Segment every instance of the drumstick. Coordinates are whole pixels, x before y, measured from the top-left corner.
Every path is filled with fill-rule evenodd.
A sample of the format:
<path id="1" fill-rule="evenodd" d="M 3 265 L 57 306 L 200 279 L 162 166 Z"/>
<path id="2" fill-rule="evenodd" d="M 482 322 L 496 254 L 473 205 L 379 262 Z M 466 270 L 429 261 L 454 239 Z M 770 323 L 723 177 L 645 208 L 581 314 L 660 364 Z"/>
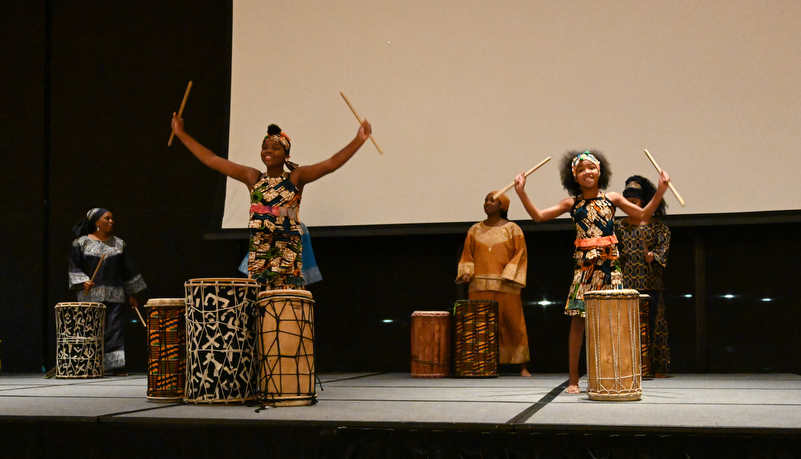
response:
<path id="1" fill-rule="evenodd" d="M 95 277 L 97 274 L 99 270 L 99 269 L 103 262 L 106 255 L 105 252 L 101 257 L 90 281 L 93 282 Z"/>
<path id="2" fill-rule="evenodd" d="M 353 113 L 360 124 L 363 122 L 362 120 L 351 104 L 348 99 L 344 94 L 345 93 L 340 92 L 341 95 L 350 109 Z M 383 152 L 374 139 L 370 133 L 368 136 L 372 142 L 379 152 L 381 154 L 383 154 Z"/>
<path id="3" fill-rule="evenodd" d="M 145 327 L 146 331 L 148 331 L 148 329 L 147 325 L 144 320 L 142 316 L 136 307 L 133 307 L 136 313 L 144 327 Z"/>
<path id="4" fill-rule="evenodd" d="M 93 282 L 95 277 L 97 274 L 101 266 L 106 255 L 105 252 L 101 257 L 95 270 L 89 282 Z M 92 289 L 90 288 L 85 288 L 85 291 L 87 292 Z"/>
<path id="5" fill-rule="evenodd" d="M 676 189 L 670 181 L 668 181 L 669 187 L 681 205 L 685 207 L 685 202 Z M 647 156 L 654 166 L 661 175 L 662 170 L 657 164 L 651 154 L 650 154 L 646 148 L 644 151 Z"/>
<path id="6" fill-rule="evenodd" d="M 551 159 L 550 155 L 538 164 L 528 171 L 524 173 L 524 176 L 527 177 Z M 515 180 L 508 185 L 493 195 L 493 200 L 497 199 L 515 185 Z"/>
<path id="7" fill-rule="evenodd" d="M 190 90 L 192 86 L 192 81 L 189 81 L 184 97 L 178 112 L 178 117 L 179 119 L 182 115 L 183 110 L 189 94 Z M 168 142 L 168 146 L 171 146 L 172 141 L 174 137 L 175 132 L 173 128 Z"/>

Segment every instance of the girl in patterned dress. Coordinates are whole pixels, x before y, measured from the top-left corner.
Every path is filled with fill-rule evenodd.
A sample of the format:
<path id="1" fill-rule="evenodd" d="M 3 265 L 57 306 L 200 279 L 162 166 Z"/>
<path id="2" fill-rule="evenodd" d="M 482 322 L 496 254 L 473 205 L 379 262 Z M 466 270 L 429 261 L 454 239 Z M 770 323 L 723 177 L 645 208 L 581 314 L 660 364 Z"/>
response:
<path id="1" fill-rule="evenodd" d="M 651 219 L 643 221 L 637 220 L 629 216 L 618 221 L 616 230 L 619 239 L 624 288 L 637 290 L 641 293 L 649 295 L 648 314 L 648 322 L 641 324 L 642 329 L 643 344 L 647 353 L 643 353 L 643 377 L 664 377 L 663 373 L 668 372 L 670 365 L 667 324 L 665 318 L 665 308 L 662 278 L 663 270 L 667 264 L 671 234 L 669 229 L 662 221 L 667 205 L 663 199 L 659 204 Z M 646 178 L 635 174 L 626 180 L 623 195 L 629 201 L 639 206 L 647 205 L 653 198 L 657 188 Z"/>
<path id="2" fill-rule="evenodd" d="M 364 143 L 372 132 L 371 126 L 367 120 L 363 121 L 354 139 L 341 150 L 328 159 L 312 165 L 300 166 L 289 161 L 291 143 L 289 137 L 276 125 L 270 125 L 261 147 L 261 158 L 267 169 L 264 173 L 254 168 L 232 162 L 215 154 L 199 143 L 185 132 L 183 119 L 173 114 L 172 125 L 175 134 L 190 151 L 207 166 L 245 184 L 251 193 L 251 201 L 249 227 L 251 231 L 248 264 L 249 276 L 258 280 L 265 289 L 303 289 L 301 245 L 301 226 L 297 216 L 304 186 L 338 169 L 348 161 Z"/>
<path id="3" fill-rule="evenodd" d="M 570 193 L 570 197 L 564 199 L 555 205 L 541 210 L 532 203 L 525 191 L 526 177 L 522 173 L 515 178 L 515 189 L 529 215 L 537 222 L 550 220 L 569 212 L 576 226 L 576 234 L 574 258 L 575 262 L 574 274 L 564 313 L 572 317 L 569 338 L 569 370 L 568 393 L 581 393 L 578 386 L 579 374 L 578 365 L 584 338 L 584 292 L 622 287 L 618 256 L 617 241 L 614 230 L 614 213 L 616 207 L 637 219 L 646 220 L 651 217 L 668 186 L 669 177 L 666 171 L 662 171 L 655 199 L 644 208 L 638 206 L 625 199 L 621 194 L 613 192 L 604 194 L 600 191 L 608 186 L 612 173 L 608 162 L 601 152 L 594 151 L 570 151 L 562 158 L 560 174 L 563 187 Z"/>

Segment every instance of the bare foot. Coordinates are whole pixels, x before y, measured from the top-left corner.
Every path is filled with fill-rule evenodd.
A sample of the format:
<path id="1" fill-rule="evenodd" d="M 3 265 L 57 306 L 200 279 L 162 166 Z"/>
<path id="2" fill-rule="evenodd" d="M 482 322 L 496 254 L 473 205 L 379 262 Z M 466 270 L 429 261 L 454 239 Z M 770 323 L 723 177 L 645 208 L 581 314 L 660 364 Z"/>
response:
<path id="1" fill-rule="evenodd" d="M 521 372 L 521 376 L 524 377 L 531 377 L 531 373 L 525 368 L 522 368 Z"/>
<path id="2" fill-rule="evenodd" d="M 581 394 L 578 384 L 569 384 L 566 390 L 566 393 L 571 394 Z"/>

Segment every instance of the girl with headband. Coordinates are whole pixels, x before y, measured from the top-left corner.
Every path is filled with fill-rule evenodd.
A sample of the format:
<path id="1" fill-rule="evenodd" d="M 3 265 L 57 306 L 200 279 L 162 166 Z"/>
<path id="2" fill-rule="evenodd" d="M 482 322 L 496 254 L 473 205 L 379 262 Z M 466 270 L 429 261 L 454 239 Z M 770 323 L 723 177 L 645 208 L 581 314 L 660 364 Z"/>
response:
<path id="1" fill-rule="evenodd" d="M 651 219 L 639 220 L 629 216 L 618 221 L 616 230 L 619 240 L 624 288 L 637 290 L 641 293 L 650 296 L 647 307 L 648 321 L 641 324 L 641 329 L 649 333 L 642 333 L 644 350 L 642 377 L 662 377 L 669 371 L 670 361 L 668 343 L 668 331 L 665 316 L 665 308 L 662 279 L 662 274 L 667 262 L 671 234 L 669 229 L 662 221 L 667 205 L 663 199 L 659 204 Z M 647 205 L 653 199 L 657 188 L 645 177 L 635 175 L 626 179 L 623 197 L 639 206 Z"/>
<path id="2" fill-rule="evenodd" d="M 658 188 L 653 200 L 643 208 L 630 202 L 617 192 L 604 193 L 600 191 L 607 188 L 612 172 L 608 162 L 602 153 L 594 151 L 569 151 L 562 159 L 560 173 L 562 184 L 570 195 L 553 206 L 543 209 L 536 208 L 525 192 L 526 177 L 522 173 L 515 178 L 515 189 L 529 215 L 537 222 L 550 220 L 569 212 L 576 226 L 574 261 L 574 274 L 564 313 L 572 317 L 569 338 L 569 377 L 567 393 L 581 393 L 578 386 L 579 374 L 578 365 L 584 338 L 585 316 L 584 292 L 622 287 L 614 220 L 615 209 L 619 208 L 629 215 L 640 220 L 647 220 L 652 216 L 668 187 L 669 175 L 663 170 L 661 174 Z"/>
<path id="3" fill-rule="evenodd" d="M 531 376 L 527 368 L 527 363 L 530 359 L 529 348 L 520 292 L 526 283 L 527 265 L 527 250 L 523 232 L 518 225 L 508 220 L 509 199 L 505 194 L 494 200 L 495 191 L 485 196 L 484 209 L 487 219 L 473 225 L 468 232 L 461 258 L 458 266 L 457 283 L 469 282 L 468 295 L 469 300 L 494 300 L 498 302 L 498 364 L 516 364 L 520 366 L 521 376 Z"/>
<path id="4" fill-rule="evenodd" d="M 306 185 L 340 168 L 355 154 L 372 132 L 371 126 L 367 120 L 363 121 L 354 139 L 341 150 L 328 159 L 312 165 L 300 166 L 289 161 L 291 145 L 289 137 L 275 124 L 270 125 L 261 146 L 261 159 L 267 169 L 265 173 L 255 168 L 235 163 L 217 155 L 199 143 L 185 132 L 183 119 L 174 114 L 171 124 L 175 134 L 188 149 L 205 165 L 243 183 L 249 189 L 251 197 L 250 218 L 248 226 L 251 232 L 248 260 L 249 277 L 256 279 L 266 289 L 302 289 L 304 285 L 302 274 L 301 226 L 298 215 L 302 191 Z"/>
<path id="5" fill-rule="evenodd" d="M 134 308 L 139 307 L 135 295 L 144 290 L 147 286 L 137 271 L 124 241 L 113 234 L 114 216 L 109 210 L 102 208 L 93 208 L 72 228 L 77 238 L 73 241 L 69 255 L 69 284 L 71 290 L 77 291 L 78 302 L 96 302 L 105 304 L 104 345 L 105 354 L 104 371 L 117 376 L 127 376 L 124 345 L 125 317 L 125 304 L 129 303 Z"/>

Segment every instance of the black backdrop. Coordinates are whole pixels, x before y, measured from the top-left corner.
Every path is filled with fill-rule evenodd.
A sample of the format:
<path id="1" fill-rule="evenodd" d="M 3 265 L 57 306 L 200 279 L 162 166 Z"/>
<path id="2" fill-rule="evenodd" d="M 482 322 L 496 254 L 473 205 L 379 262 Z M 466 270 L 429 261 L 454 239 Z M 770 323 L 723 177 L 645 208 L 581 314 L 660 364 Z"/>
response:
<path id="1" fill-rule="evenodd" d="M 187 126 L 200 142 L 221 154 L 227 152 L 230 75 L 231 3 L 224 1 L 178 1 L 166 2 L 21 2 L 5 7 L 0 22 L 3 70 L 0 74 L 0 130 L 4 176 L 1 199 L 0 278 L 0 358 L 5 372 L 39 372 L 54 365 L 55 335 L 53 305 L 75 299 L 67 289 L 66 259 L 71 227 L 91 207 L 107 207 L 115 213 L 117 235 L 126 240 L 149 287 L 143 298 L 181 297 L 185 279 L 203 277 L 238 277 L 237 267 L 246 250 L 246 241 L 238 233 L 219 231 L 224 179 L 200 164 L 177 142 L 168 149 L 170 114 L 178 108 L 189 79 L 194 83 L 185 114 Z M 666 275 L 671 354 L 675 372 L 801 372 L 796 333 L 801 322 L 794 286 L 801 215 L 797 212 L 667 218 L 673 232 L 670 265 Z M 350 229 L 312 228 L 313 246 L 325 280 L 309 287 L 316 299 L 317 371 L 409 371 L 410 314 L 416 310 L 444 310 L 465 293 L 453 283 L 467 224 Z M 534 372 L 567 372 L 567 320 L 561 310 L 571 274 L 572 230 L 561 221 L 541 225 L 522 221 L 530 251 L 529 286 L 523 291 Z M 145 371 L 145 333 L 131 312 L 126 345 L 132 371 Z M 476 203 L 476 220 L 482 218 L 480 203 Z"/>

